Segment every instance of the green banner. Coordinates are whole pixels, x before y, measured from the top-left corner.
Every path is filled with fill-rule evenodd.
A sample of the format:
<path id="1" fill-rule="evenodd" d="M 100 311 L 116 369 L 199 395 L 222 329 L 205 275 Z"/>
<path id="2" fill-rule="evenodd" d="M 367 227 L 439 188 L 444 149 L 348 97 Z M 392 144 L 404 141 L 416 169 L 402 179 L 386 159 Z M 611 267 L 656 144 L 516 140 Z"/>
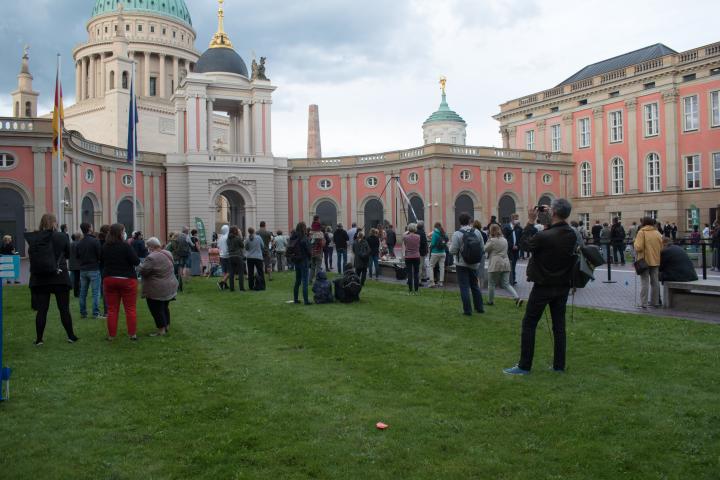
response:
<path id="1" fill-rule="evenodd" d="M 199 217 L 195 217 L 195 222 L 198 233 L 199 239 L 202 246 L 206 246 L 207 245 L 206 236 L 206 232 L 203 220 Z"/>

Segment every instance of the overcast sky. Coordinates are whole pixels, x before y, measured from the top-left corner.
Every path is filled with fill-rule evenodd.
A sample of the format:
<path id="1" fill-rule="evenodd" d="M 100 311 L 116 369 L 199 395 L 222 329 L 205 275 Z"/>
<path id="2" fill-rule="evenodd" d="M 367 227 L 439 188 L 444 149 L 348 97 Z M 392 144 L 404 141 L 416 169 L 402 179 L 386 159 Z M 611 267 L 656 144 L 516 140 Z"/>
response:
<path id="1" fill-rule="evenodd" d="M 276 86 L 273 109 L 273 150 L 277 156 L 302 157 L 306 153 L 307 105 L 319 104 L 323 152 L 325 156 L 348 155 L 409 148 L 422 144 L 421 124 L 439 106 L 439 75 L 448 76 L 448 104 L 468 122 L 468 145 L 500 145 L 497 123 L 491 117 L 504 101 L 553 87 L 587 64 L 660 42 L 680 52 L 720 40 L 718 0 L 356 0 L 226 0 L 226 29 L 237 50 L 249 66 L 253 53 L 268 57 L 267 74 Z M 71 48 L 87 39 L 86 25 L 95 0 L 0 0 L 0 115 L 11 115 L 10 91 L 14 90 L 23 44 L 31 44 L 31 70 L 35 78 L 34 88 L 40 92 L 40 114 L 51 110 L 56 54 L 61 52 L 66 105 L 74 102 L 74 73 Z M 198 37 L 195 48 L 203 52 L 216 28 L 217 0 L 186 0 Z"/>

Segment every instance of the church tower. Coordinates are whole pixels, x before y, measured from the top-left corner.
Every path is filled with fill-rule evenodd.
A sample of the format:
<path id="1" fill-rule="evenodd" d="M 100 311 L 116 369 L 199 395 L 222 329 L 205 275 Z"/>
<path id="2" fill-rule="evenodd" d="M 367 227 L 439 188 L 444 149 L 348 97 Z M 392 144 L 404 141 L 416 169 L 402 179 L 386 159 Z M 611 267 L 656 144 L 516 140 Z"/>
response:
<path id="1" fill-rule="evenodd" d="M 33 79 L 29 69 L 29 60 L 28 47 L 26 45 L 22 58 L 21 70 L 17 77 L 18 79 L 18 89 L 12 92 L 13 114 L 13 118 L 33 118 L 37 117 L 37 112 L 38 92 L 33 91 L 32 83 Z"/>

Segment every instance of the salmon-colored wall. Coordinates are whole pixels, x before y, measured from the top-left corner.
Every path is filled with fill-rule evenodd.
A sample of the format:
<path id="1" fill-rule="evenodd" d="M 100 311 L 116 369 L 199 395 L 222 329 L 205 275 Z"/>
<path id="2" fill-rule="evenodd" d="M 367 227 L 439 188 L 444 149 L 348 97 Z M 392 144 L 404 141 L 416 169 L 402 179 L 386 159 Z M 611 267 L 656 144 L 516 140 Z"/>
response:
<path id="1" fill-rule="evenodd" d="M 685 177 L 685 155 L 700 154 L 701 168 L 701 188 L 707 188 L 712 186 L 711 179 L 713 170 L 711 153 L 720 150 L 720 127 L 710 128 L 710 92 L 720 89 L 720 79 L 699 84 L 684 85 L 679 88 L 678 111 L 679 177 L 681 181 L 681 188 L 685 188 L 686 184 Z M 683 98 L 694 94 L 698 95 L 699 115 L 698 130 L 688 132 L 684 132 L 684 102 Z"/>
<path id="2" fill-rule="evenodd" d="M 320 176 L 311 176 L 308 183 L 309 195 L 309 205 L 311 209 L 318 199 L 323 198 L 329 198 L 335 201 L 339 205 L 341 204 L 340 200 L 341 196 L 341 183 L 340 185 L 341 178 L 337 175 L 324 175 Z M 331 188 L 328 190 L 324 190 L 320 189 L 318 183 L 323 179 L 329 179 L 331 182 Z"/>
<path id="3" fill-rule="evenodd" d="M 386 182 L 384 173 L 381 171 L 373 172 L 357 175 L 356 180 L 356 188 L 358 207 L 368 197 L 377 197 L 383 205 L 387 210 L 387 206 L 383 195 L 381 199 L 381 194 L 385 187 Z M 366 186 L 365 179 L 371 176 L 377 177 L 378 181 L 377 185 L 373 188 Z"/>
<path id="4" fill-rule="evenodd" d="M 627 111 L 623 100 L 605 105 L 603 108 L 604 113 L 603 120 L 603 140 L 604 144 L 603 153 L 603 160 L 605 163 L 605 170 L 604 187 L 606 194 L 611 194 L 612 174 L 611 165 L 614 158 L 619 157 L 622 159 L 624 168 L 624 193 L 629 193 L 629 177 L 628 120 Z M 609 116 L 612 111 L 622 111 L 622 121 L 623 141 L 615 143 L 610 143 Z"/>
<path id="5" fill-rule="evenodd" d="M 637 97 L 637 106 L 635 114 L 637 123 L 636 138 L 638 161 L 638 185 L 629 188 L 634 188 L 641 192 L 647 192 L 647 156 L 651 153 L 659 154 L 660 160 L 661 190 L 665 190 L 667 183 L 666 177 L 667 173 L 666 161 L 665 134 L 665 128 L 663 120 L 665 117 L 665 105 L 659 92 L 647 95 Z M 656 103 L 658 106 L 659 124 L 659 134 L 654 136 L 645 137 L 645 105 Z"/>
<path id="6" fill-rule="evenodd" d="M 503 192 L 512 191 L 520 198 L 522 198 L 523 186 L 522 170 L 519 168 L 501 167 L 497 169 L 496 178 L 496 184 L 497 200 L 492 207 L 494 213 L 497 209 L 497 204 Z M 503 178 L 503 177 L 506 172 L 511 172 L 514 176 L 512 183 L 506 183 Z"/>

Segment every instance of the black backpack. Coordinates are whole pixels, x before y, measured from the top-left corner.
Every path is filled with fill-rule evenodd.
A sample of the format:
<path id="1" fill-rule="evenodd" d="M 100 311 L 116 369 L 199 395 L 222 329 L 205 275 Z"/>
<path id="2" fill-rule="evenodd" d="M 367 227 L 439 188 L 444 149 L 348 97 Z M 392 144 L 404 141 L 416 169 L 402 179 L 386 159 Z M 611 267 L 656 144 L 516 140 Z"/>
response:
<path id="1" fill-rule="evenodd" d="M 436 248 L 438 249 L 445 250 L 447 247 L 448 237 L 444 234 L 440 234 L 438 244 Z"/>
<path id="2" fill-rule="evenodd" d="M 288 245 L 286 248 L 285 256 L 292 262 L 297 263 L 301 262 L 305 258 L 302 254 L 299 236 L 294 236 L 289 240 Z"/>
<path id="3" fill-rule="evenodd" d="M 182 232 L 177 239 L 177 249 L 175 253 L 177 257 L 188 257 L 190 254 L 190 245 L 188 242 L 188 236 Z"/>
<path id="4" fill-rule="evenodd" d="M 47 275 L 61 273 L 60 265 L 62 258 L 62 254 L 60 259 L 56 259 L 55 253 L 52 240 L 53 236 L 52 232 L 44 231 L 31 236 L 27 235 L 29 241 L 30 273 L 37 275 Z"/>
<path id="5" fill-rule="evenodd" d="M 359 294 L 362 288 L 361 282 L 359 276 L 356 274 L 351 274 L 344 277 L 343 286 L 347 293 L 352 297 L 357 297 Z"/>
<path id="6" fill-rule="evenodd" d="M 594 245 L 588 245 L 586 246 L 578 247 L 575 254 L 575 263 L 572 268 L 571 275 L 572 288 L 584 288 L 590 281 L 594 281 L 594 269 L 605 263 L 598 247 Z"/>
<path id="7" fill-rule="evenodd" d="M 460 254 L 464 262 L 469 265 L 479 263 L 483 260 L 484 250 L 481 239 L 475 234 L 476 230 L 472 228 L 468 231 L 464 231 L 461 243 Z"/>
<path id="8" fill-rule="evenodd" d="M 358 244 L 357 251 L 357 255 L 361 260 L 366 261 L 369 259 L 370 255 L 370 248 L 367 242 L 368 241 L 359 241 Z"/>

